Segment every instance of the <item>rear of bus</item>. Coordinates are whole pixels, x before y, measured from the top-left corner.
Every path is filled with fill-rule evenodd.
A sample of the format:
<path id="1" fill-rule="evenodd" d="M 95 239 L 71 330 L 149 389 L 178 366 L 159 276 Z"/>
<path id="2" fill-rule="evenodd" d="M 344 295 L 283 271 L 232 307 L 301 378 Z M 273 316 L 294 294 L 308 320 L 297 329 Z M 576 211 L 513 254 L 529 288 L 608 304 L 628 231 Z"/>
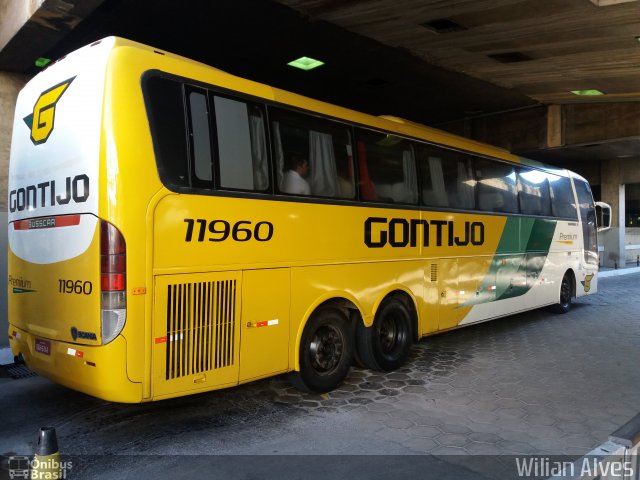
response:
<path id="1" fill-rule="evenodd" d="M 18 97 L 13 128 L 9 176 L 8 274 L 9 338 L 13 354 L 22 358 L 32 370 L 61 384 L 102 398 L 119 401 L 140 401 L 142 396 L 141 384 L 130 381 L 127 375 L 126 340 L 121 333 L 126 323 L 126 245 L 123 235 L 117 227 L 99 216 L 101 199 L 108 195 L 104 178 L 107 167 L 100 163 L 107 139 L 102 138 L 106 71 L 114 40 L 109 39 L 77 51 L 43 71 L 28 83 Z"/>

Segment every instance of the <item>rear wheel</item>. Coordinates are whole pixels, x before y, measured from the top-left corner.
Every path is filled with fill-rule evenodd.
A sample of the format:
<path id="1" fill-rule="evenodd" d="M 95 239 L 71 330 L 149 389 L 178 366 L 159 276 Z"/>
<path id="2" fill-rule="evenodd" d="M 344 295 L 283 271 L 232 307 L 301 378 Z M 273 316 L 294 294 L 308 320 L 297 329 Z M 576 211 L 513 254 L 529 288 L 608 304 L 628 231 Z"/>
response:
<path id="1" fill-rule="evenodd" d="M 559 302 L 551 307 L 554 312 L 562 314 L 569 312 L 571 308 L 573 289 L 573 284 L 571 276 L 568 271 L 564 276 L 560 287 Z"/>
<path id="2" fill-rule="evenodd" d="M 353 361 L 353 341 L 348 320 L 340 310 L 333 308 L 324 308 L 314 313 L 306 325 L 302 336 L 299 353 L 300 363 L 300 372 L 292 372 L 290 378 L 294 386 L 304 391 L 327 392 L 338 386 L 345 378 Z"/>
<path id="3" fill-rule="evenodd" d="M 389 371 L 397 369 L 404 364 L 409 354 L 413 339 L 411 313 L 404 303 L 397 297 L 392 297 L 383 301 L 375 317 L 372 327 L 366 328 L 363 323 L 358 323 L 357 338 L 357 346 L 360 359 L 367 367 L 376 370 Z"/>

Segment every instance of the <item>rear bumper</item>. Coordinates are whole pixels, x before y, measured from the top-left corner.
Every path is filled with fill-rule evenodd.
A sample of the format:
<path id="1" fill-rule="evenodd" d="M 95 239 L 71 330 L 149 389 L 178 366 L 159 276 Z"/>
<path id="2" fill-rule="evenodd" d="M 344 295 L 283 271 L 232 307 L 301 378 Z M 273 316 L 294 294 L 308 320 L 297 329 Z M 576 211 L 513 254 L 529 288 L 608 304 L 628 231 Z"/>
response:
<path id="1" fill-rule="evenodd" d="M 9 329 L 9 340 L 13 355 L 22 354 L 28 367 L 40 375 L 64 386 L 109 401 L 131 403 L 142 402 L 142 383 L 131 382 L 127 376 L 126 361 L 126 339 L 121 335 L 105 346 L 85 346 L 47 339 L 50 345 L 49 354 L 36 351 L 35 347 L 37 338 L 31 334 L 10 324 Z"/>

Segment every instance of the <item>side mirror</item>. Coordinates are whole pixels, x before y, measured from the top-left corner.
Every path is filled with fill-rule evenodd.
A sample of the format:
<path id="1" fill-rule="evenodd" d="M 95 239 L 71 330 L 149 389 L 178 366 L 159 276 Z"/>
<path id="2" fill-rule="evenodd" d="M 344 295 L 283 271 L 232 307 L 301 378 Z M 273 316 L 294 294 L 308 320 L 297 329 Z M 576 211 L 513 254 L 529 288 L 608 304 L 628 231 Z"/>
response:
<path id="1" fill-rule="evenodd" d="M 612 210 L 611 206 L 606 203 L 602 202 L 595 202 L 596 210 L 597 224 L 598 226 L 597 231 L 600 232 L 605 231 L 611 228 L 612 214 Z"/>

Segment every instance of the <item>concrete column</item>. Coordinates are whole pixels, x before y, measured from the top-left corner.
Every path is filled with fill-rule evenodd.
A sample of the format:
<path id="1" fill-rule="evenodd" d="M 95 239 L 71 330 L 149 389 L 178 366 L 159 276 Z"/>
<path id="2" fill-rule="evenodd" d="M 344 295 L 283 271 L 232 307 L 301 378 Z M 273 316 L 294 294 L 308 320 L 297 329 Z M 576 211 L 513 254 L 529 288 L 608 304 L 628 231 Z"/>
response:
<path id="1" fill-rule="evenodd" d="M 18 93 L 28 80 L 28 76 L 18 75 L 0 71 L 0 204 L 0 348 L 8 346 L 7 333 L 8 329 L 7 306 L 7 280 L 8 276 L 7 269 L 7 199 L 8 195 L 7 188 L 9 159 L 14 112 Z"/>
<path id="2" fill-rule="evenodd" d="M 602 162 L 601 183 L 601 192 L 602 200 L 610 205 L 613 209 L 612 222 L 612 227 L 610 230 L 603 232 L 599 235 L 599 244 L 604 246 L 604 252 L 601 252 L 601 258 L 600 262 L 601 266 L 613 268 L 616 266 L 620 268 L 625 266 L 626 259 L 625 250 L 625 189 L 623 173 L 621 170 L 621 163 L 619 159 L 612 159 Z"/>

